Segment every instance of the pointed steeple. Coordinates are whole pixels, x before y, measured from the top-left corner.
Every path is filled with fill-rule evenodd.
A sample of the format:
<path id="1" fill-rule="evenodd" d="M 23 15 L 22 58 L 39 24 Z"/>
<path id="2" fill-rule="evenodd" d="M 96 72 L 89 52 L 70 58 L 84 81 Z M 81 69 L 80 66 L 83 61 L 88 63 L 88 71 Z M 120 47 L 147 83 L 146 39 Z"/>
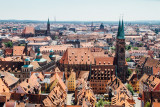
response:
<path id="1" fill-rule="evenodd" d="M 47 24 L 50 24 L 49 17 L 48 20 Z"/>
<path id="2" fill-rule="evenodd" d="M 47 28 L 46 36 L 47 34 L 49 37 L 50 33 L 50 22 L 48 17 Z"/>
<path id="3" fill-rule="evenodd" d="M 122 19 L 122 23 L 121 36 L 122 38 L 126 38 L 124 36 L 124 28 L 123 17 Z"/>
<path id="4" fill-rule="evenodd" d="M 118 33 L 117 33 L 117 37 L 118 39 L 125 39 L 125 36 L 124 36 L 124 23 L 123 23 L 123 19 L 122 19 L 122 23 L 119 21 Z M 122 25 L 121 25 L 122 24 Z"/>
<path id="5" fill-rule="evenodd" d="M 119 38 L 121 29 L 121 22 L 119 18 L 119 24 L 118 29 L 117 38 Z"/>

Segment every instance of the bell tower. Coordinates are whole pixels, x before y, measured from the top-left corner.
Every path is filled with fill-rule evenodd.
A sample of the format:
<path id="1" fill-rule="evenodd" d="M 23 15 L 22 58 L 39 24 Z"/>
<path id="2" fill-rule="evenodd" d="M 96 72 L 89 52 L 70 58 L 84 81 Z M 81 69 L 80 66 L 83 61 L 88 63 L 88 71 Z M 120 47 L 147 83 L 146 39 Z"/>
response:
<path id="1" fill-rule="evenodd" d="M 128 75 L 128 68 L 126 64 L 125 57 L 125 37 L 124 30 L 124 26 L 123 19 L 121 23 L 121 21 L 119 21 L 119 25 L 118 30 L 116 41 L 116 56 L 117 70 L 117 75 L 122 81 L 124 84 L 126 81 L 126 79 Z"/>

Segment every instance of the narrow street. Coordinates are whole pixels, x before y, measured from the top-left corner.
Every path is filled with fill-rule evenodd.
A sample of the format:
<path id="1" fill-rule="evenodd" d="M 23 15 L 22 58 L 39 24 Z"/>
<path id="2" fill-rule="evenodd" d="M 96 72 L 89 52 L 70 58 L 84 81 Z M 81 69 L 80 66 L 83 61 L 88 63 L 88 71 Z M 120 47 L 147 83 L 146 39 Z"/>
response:
<path id="1" fill-rule="evenodd" d="M 67 94 L 67 105 L 72 105 L 72 97 L 74 93 L 71 93 Z"/>
<path id="2" fill-rule="evenodd" d="M 133 100 L 134 98 L 136 105 L 135 103 L 135 107 L 141 107 L 141 100 L 138 100 L 138 94 L 136 92 L 133 97 Z"/>

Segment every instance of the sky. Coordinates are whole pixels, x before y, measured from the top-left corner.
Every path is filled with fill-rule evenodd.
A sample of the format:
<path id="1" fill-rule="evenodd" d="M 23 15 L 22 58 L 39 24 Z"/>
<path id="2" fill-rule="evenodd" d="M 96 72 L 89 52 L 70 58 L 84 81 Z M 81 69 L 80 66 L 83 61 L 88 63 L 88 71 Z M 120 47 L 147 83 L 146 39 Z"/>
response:
<path id="1" fill-rule="evenodd" d="M 115 21 L 119 20 L 119 17 L 123 15 L 124 19 L 124 20 L 128 21 L 147 20 L 160 20 L 160 0 L 0 0 L 0 20 L 16 19 L 17 20 L 39 20 L 44 21 L 48 19 L 48 16 L 52 22 L 53 20 L 60 21 Z"/>

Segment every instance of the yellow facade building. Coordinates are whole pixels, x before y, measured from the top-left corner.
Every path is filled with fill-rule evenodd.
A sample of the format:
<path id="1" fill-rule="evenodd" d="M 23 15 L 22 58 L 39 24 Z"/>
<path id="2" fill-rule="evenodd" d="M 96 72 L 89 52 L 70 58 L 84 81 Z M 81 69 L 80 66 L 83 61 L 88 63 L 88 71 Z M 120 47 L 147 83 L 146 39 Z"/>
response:
<path id="1" fill-rule="evenodd" d="M 67 85 L 68 91 L 75 91 L 76 85 L 76 73 L 75 72 L 71 72 L 71 73 L 68 79 L 67 80 Z"/>
<path id="2" fill-rule="evenodd" d="M 137 92 L 139 91 L 139 81 L 137 77 L 137 75 L 135 71 L 133 71 L 133 72 L 128 79 L 128 83 L 132 86 L 134 91 Z"/>

